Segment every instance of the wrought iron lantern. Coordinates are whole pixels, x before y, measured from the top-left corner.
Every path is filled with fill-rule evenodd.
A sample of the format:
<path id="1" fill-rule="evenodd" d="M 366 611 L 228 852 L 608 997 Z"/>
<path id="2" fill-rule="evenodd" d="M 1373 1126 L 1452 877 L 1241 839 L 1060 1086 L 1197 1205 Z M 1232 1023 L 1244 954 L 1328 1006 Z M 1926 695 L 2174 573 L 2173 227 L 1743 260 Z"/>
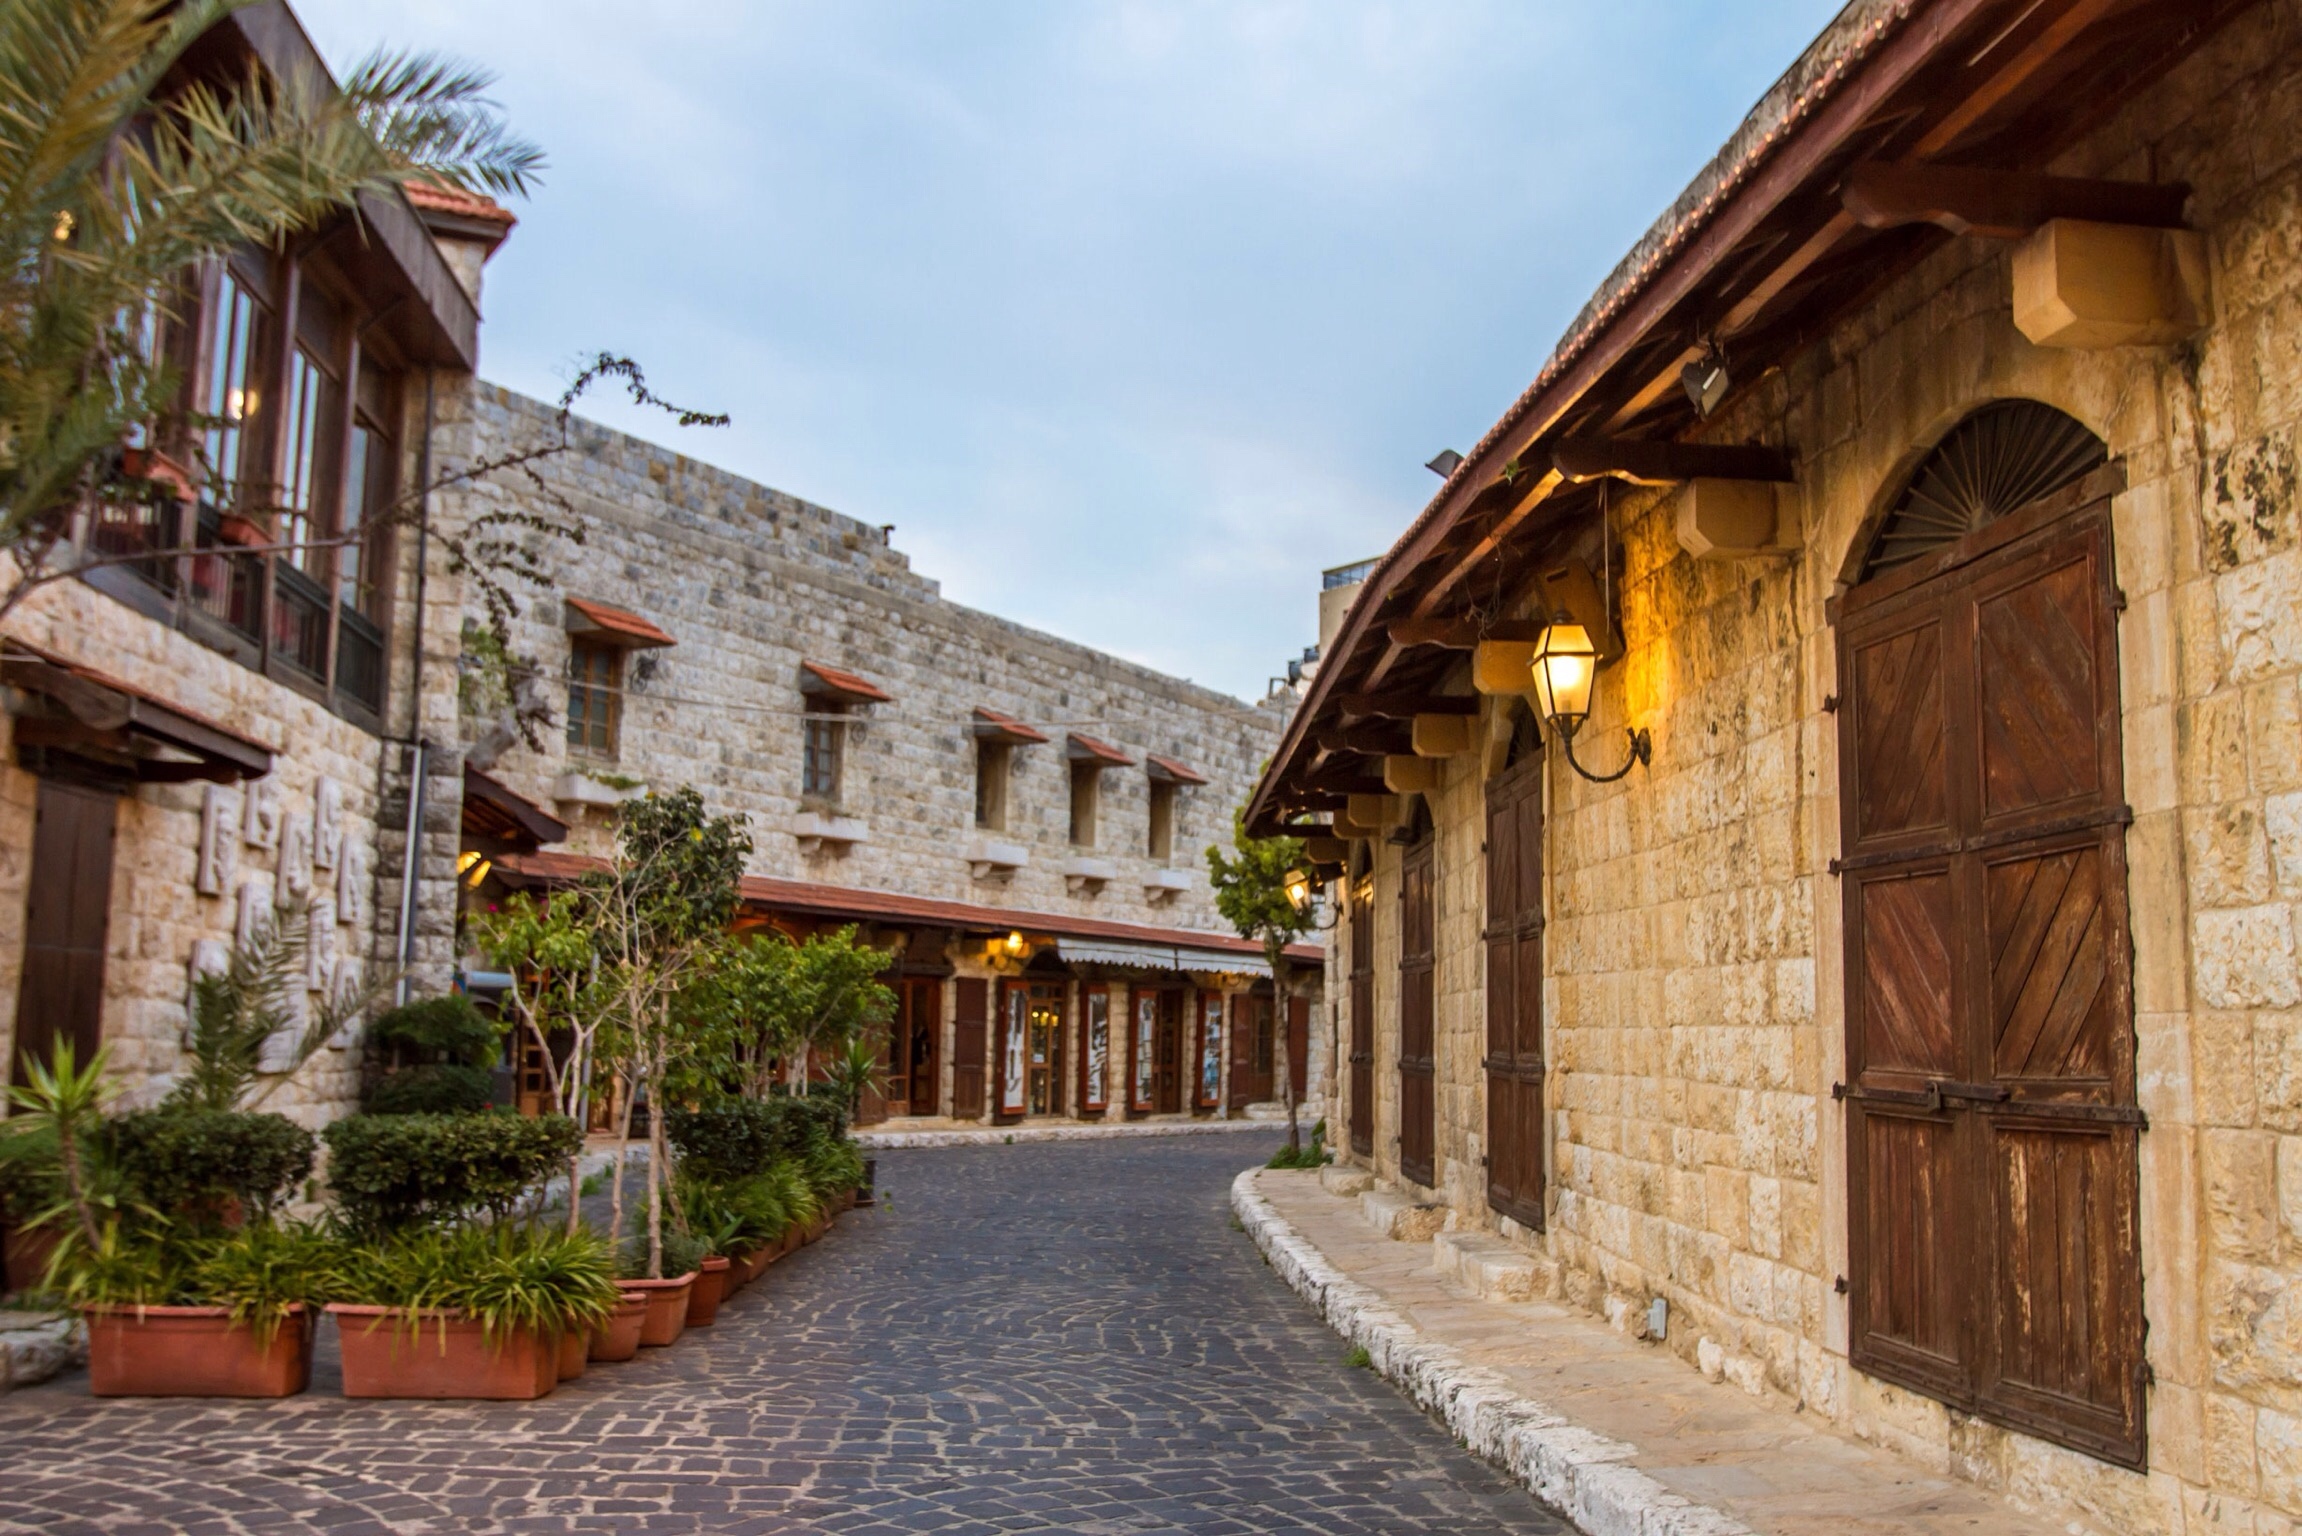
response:
<path id="1" fill-rule="evenodd" d="M 1547 625 L 1531 661 L 1535 693 L 1541 714 L 1558 735 L 1569 764 L 1586 779 L 1602 784 L 1623 778 L 1634 765 L 1650 765 L 1652 749 L 1650 733 L 1644 729 L 1627 730 L 1630 757 L 1614 772 L 1601 775 L 1584 768 L 1574 756 L 1573 739 L 1588 716 L 1598 659 L 1596 650 L 1584 626 L 1560 620 Z"/>

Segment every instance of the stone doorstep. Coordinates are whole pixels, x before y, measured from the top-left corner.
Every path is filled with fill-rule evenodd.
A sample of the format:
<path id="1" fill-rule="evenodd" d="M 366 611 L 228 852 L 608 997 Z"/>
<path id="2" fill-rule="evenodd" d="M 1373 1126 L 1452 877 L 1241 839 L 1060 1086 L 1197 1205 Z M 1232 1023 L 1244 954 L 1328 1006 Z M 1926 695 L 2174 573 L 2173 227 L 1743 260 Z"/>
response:
<path id="1" fill-rule="evenodd" d="M 1481 1299 L 1510 1302 L 1555 1298 L 1562 1292 L 1557 1265 L 1545 1255 L 1529 1253 L 1496 1236 L 1476 1231 L 1440 1232 L 1433 1237 L 1434 1270 Z"/>
<path id="2" fill-rule="evenodd" d="M 1472 1451 L 1509 1472 L 1540 1501 L 1592 1536 L 2044 1536 L 2095 1531 L 2085 1523 L 2060 1524 L 2019 1511 L 2011 1500 L 1825 1426 L 1816 1415 L 1710 1383 L 1674 1355 L 1628 1339 L 1580 1309 L 1541 1300 L 1474 1299 L 1447 1265 L 1476 1270 L 1530 1257 L 1483 1233 L 1444 1233 L 1431 1247 L 1435 1265 L 1370 1233 L 1364 1205 L 1383 1191 L 1340 1197 L 1298 1172 L 1248 1169 L 1233 1182 L 1232 1209 L 1271 1267 L 1346 1341 L 1366 1350 L 1372 1365 Z M 1484 1272 L 1483 1284 L 1507 1283 L 1498 1272 Z M 1553 1283 L 1537 1265 L 1535 1283 Z"/>
<path id="3" fill-rule="evenodd" d="M 1358 1197 L 1361 1215 L 1376 1232 L 1395 1241 L 1418 1243 L 1430 1241 L 1445 1228 L 1450 1212 L 1443 1204 L 1417 1202 L 1395 1191 L 1367 1188 Z"/>
<path id="4" fill-rule="evenodd" d="M 1320 1170 L 1320 1184 L 1328 1193 L 1347 1199 L 1354 1199 L 1373 1187 L 1373 1175 L 1367 1171 L 1347 1164 L 1329 1164 Z"/>
<path id="5" fill-rule="evenodd" d="M 69 1366 L 83 1363 L 86 1357 L 86 1337 L 76 1320 L 64 1314 L 0 1310 L 0 1393 L 45 1382 Z"/>

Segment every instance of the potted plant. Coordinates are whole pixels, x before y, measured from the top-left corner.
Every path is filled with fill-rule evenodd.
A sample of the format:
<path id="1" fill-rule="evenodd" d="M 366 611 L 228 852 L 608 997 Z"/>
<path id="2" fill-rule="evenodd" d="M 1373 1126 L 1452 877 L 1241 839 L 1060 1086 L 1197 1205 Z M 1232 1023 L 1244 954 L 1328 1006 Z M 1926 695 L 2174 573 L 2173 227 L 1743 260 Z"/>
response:
<path id="1" fill-rule="evenodd" d="M 499 1222 L 428 1228 L 360 1246 L 350 1254 L 340 1288 L 343 1299 L 329 1304 L 341 1337 L 345 1393 L 348 1397 L 530 1399 L 549 1393 L 559 1380 L 564 1335 L 585 1337 L 614 1314 L 618 1302 L 608 1244 L 586 1231 L 571 1232 L 529 1224 Z"/>
<path id="2" fill-rule="evenodd" d="M 625 1290 L 619 1284 L 616 1304 L 607 1317 L 595 1324 L 589 1335 L 588 1358 L 595 1361 L 619 1362 L 631 1360 L 641 1347 L 641 1337 L 650 1309 L 649 1298 L 645 1291 Z"/>
<path id="3" fill-rule="evenodd" d="M 646 1247 L 636 1247 L 627 1267 L 633 1272 L 615 1282 L 628 1295 L 642 1295 L 649 1305 L 639 1338 L 644 1347 L 663 1347 L 675 1343 L 685 1328 L 691 1295 L 705 1255 L 700 1241 L 677 1231 L 662 1231 L 659 1243 L 664 1277 L 649 1276 Z"/>
<path id="4" fill-rule="evenodd" d="M 69 1263 L 64 1295 L 87 1313 L 90 1385 L 93 1395 L 279 1397 L 300 1393 L 308 1387 L 316 1306 L 334 1288 L 341 1246 L 330 1232 L 308 1224 L 261 1221 L 215 1238 L 162 1229 L 131 1235 L 114 1223 L 98 1247 Z"/>

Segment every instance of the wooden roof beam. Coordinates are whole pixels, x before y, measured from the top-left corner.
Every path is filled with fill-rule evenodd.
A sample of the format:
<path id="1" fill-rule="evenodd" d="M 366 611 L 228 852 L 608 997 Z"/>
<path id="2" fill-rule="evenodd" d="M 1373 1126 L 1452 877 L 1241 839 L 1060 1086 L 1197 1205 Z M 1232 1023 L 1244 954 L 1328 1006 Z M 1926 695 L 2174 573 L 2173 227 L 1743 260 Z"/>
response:
<path id="1" fill-rule="evenodd" d="M 1388 642 L 1396 648 L 1431 647 L 1454 650 L 1473 650 L 1483 640 L 1499 640 L 1531 643 L 1540 639 L 1545 625 L 1537 621 L 1505 620 L 1482 625 L 1473 619 L 1459 618 L 1418 617 L 1394 621 L 1388 628 Z"/>
<path id="2" fill-rule="evenodd" d="M 2049 221 L 2066 219 L 2157 228 L 2182 228 L 2184 207 L 2192 190 L 2184 183 L 2157 184 L 2084 179 L 1959 167 L 1873 161 L 1854 165 L 1840 187 L 1840 201 L 1851 215 L 1869 229 L 1885 229 L 1913 223 L 1932 223 L 1955 234 L 2007 239 L 2024 238 Z"/>
<path id="3" fill-rule="evenodd" d="M 1558 441 L 1552 451 L 1555 466 L 1563 477 L 1578 482 L 1613 476 L 1647 485 L 1668 485 L 1699 479 L 1781 482 L 1795 482 L 1795 470 L 1789 457 L 1777 450 L 1758 446 L 1718 445 L 1661 440 L 1577 438 Z"/>
<path id="4" fill-rule="evenodd" d="M 1379 693 L 1356 693 L 1337 695 L 1333 702 L 1339 713 L 1347 719 L 1375 717 L 1393 719 L 1410 719 L 1419 715 L 1476 715 L 1479 707 L 1478 699 L 1467 696 L 1439 696 L 1417 689 L 1400 689 Z"/>

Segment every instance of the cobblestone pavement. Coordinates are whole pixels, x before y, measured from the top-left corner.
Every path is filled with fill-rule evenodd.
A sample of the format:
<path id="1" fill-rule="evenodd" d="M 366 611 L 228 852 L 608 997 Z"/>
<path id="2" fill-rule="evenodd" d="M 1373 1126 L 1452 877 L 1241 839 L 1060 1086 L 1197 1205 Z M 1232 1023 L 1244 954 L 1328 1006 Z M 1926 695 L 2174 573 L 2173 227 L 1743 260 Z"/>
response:
<path id="1" fill-rule="evenodd" d="M 89 1400 L 82 1373 L 0 1399 L 0 1531 L 11 1533 L 462 1533 L 827 1531 L 869 1536 L 900 1532 L 1559 1532 L 1566 1529 L 1372 1374 L 1346 1365 L 1340 1344 L 1265 1267 L 1226 1212 L 1229 1178 L 1274 1143 L 1244 1136 L 880 1153 L 881 1207 L 845 1216 L 828 1239 L 785 1260 L 722 1311 L 717 1325 L 623 1366 L 598 1366 L 532 1405 L 353 1402 L 339 1397 L 331 1350 L 307 1395 L 275 1404 Z"/>

